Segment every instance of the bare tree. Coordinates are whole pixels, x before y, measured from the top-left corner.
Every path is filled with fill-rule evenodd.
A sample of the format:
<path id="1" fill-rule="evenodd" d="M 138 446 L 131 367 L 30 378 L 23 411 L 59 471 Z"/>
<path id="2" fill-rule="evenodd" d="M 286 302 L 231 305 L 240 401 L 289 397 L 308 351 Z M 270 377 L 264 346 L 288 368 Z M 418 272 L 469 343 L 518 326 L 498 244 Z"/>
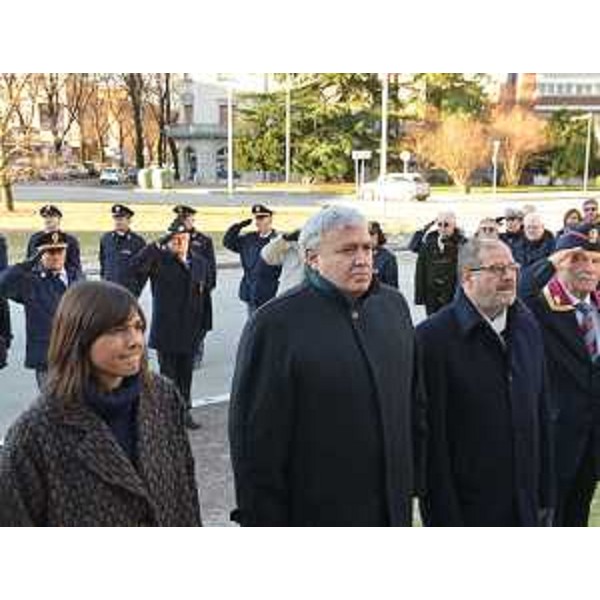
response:
<path id="1" fill-rule="evenodd" d="M 94 91 L 94 86 L 90 84 L 88 74 L 82 73 L 45 73 L 36 75 L 39 81 L 40 107 L 40 118 L 48 124 L 53 140 L 54 160 L 57 162 L 61 156 L 65 141 L 74 123 L 77 123 Z"/>
<path id="2" fill-rule="evenodd" d="M 144 138 L 144 102 L 147 89 L 147 78 L 142 73 L 126 73 L 122 74 L 125 85 L 128 92 L 132 110 L 135 139 L 135 146 L 136 166 L 140 169 L 144 167 L 144 147 L 145 143 Z"/>
<path id="3" fill-rule="evenodd" d="M 547 127 L 545 121 L 535 115 L 531 109 L 523 106 L 516 105 L 506 109 L 499 108 L 492 116 L 491 130 L 495 138 L 501 141 L 501 153 L 503 165 L 504 181 L 506 185 L 518 185 L 523 171 L 529 159 L 535 154 L 546 148 L 548 144 Z"/>
<path id="4" fill-rule="evenodd" d="M 36 98 L 37 94 L 36 79 L 32 74 L 1 73 L 0 78 L 0 200 L 10 212 L 14 210 L 14 202 L 12 190 L 11 164 L 15 158 L 28 155 L 31 150 L 31 145 L 33 130 L 32 125 L 36 109 Z"/>
<path id="5" fill-rule="evenodd" d="M 474 118 L 463 115 L 452 115 L 430 123 L 415 135 L 414 142 L 415 151 L 440 168 L 446 170 L 453 180 L 455 184 L 463 187 L 466 193 L 470 192 L 471 178 L 475 170 L 489 162 L 490 152 L 488 137 L 485 125 Z"/>

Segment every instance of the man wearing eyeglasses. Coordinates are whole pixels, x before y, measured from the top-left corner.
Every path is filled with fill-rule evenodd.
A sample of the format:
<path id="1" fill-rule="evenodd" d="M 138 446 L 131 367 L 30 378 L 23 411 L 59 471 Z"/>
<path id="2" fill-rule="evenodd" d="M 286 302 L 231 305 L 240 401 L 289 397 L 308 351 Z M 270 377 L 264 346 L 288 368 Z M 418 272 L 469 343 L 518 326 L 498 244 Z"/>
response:
<path id="1" fill-rule="evenodd" d="M 458 264 L 461 287 L 453 302 L 417 327 L 417 337 L 421 353 L 427 402 L 428 430 L 426 493 L 422 503 L 422 512 L 425 524 L 431 526 L 534 526 L 549 523 L 553 512 L 550 425 L 542 335 L 535 318 L 516 297 L 518 267 L 504 242 L 489 240 L 472 240 L 460 249 Z"/>
<path id="2" fill-rule="evenodd" d="M 454 296 L 456 287 L 456 270 L 458 251 L 461 245 L 467 240 L 457 227 L 455 214 L 451 212 L 441 212 L 435 221 L 437 229 L 426 234 L 427 228 L 416 233 L 409 247 L 418 253 L 415 275 L 415 304 L 425 306 L 426 314 L 431 315 L 450 302 Z M 422 239 L 416 240 L 420 232 Z"/>
<path id="3" fill-rule="evenodd" d="M 568 232 L 559 238 L 556 251 L 542 267 L 551 271 L 551 278 L 540 293 L 526 300 L 541 325 L 549 370 L 551 395 L 558 412 L 555 446 L 558 500 L 555 526 L 587 527 L 591 504 L 600 472 L 600 309 L 600 295 L 597 290 L 600 279 L 600 227 L 589 223 Z"/>
<path id="4" fill-rule="evenodd" d="M 593 224 L 598 224 L 600 220 L 598 213 L 598 200 L 591 198 L 584 201 L 582 208 L 584 219 L 584 223 Z"/>

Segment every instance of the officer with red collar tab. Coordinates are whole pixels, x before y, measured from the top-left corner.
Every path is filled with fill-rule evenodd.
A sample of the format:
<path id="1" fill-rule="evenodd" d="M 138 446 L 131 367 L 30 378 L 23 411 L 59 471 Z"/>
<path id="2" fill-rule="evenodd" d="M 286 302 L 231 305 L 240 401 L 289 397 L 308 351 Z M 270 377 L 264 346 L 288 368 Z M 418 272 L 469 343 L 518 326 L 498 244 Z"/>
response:
<path id="1" fill-rule="evenodd" d="M 545 350 L 549 369 L 551 396 L 558 412 L 555 449 L 558 499 L 555 526 L 587 526 L 590 508 L 600 470 L 600 321 L 600 296 L 596 290 L 600 281 L 600 225 L 586 224 L 568 232 L 559 238 L 556 251 L 543 266 L 555 273 L 539 294 L 526 298 L 527 303 L 536 316 L 543 331 Z"/>

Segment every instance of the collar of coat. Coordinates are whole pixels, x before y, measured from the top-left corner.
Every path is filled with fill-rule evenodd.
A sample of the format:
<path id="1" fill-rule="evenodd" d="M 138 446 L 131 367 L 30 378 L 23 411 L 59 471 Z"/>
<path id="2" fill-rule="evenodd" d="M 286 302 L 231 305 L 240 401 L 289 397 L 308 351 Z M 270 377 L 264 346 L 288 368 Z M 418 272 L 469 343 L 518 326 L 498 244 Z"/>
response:
<path id="1" fill-rule="evenodd" d="M 543 290 L 543 295 L 546 302 L 551 311 L 556 312 L 567 312 L 575 310 L 575 307 L 572 303 L 570 298 L 565 289 L 564 285 L 556 275 L 545 287 Z M 600 293 L 597 291 L 591 293 L 591 300 L 600 310 Z"/>
<path id="2" fill-rule="evenodd" d="M 461 286 L 459 290 L 456 298 L 451 305 L 456 316 L 460 329 L 465 336 L 478 327 L 484 325 L 491 328 L 491 326 L 484 318 L 465 293 Z M 515 318 L 524 313 L 526 309 L 523 306 L 520 300 L 516 299 L 514 303 L 508 308 L 507 313 L 506 329 L 508 329 Z"/>
<path id="3" fill-rule="evenodd" d="M 306 279 L 311 287 L 317 290 L 327 297 L 331 298 L 346 308 L 353 308 L 360 304 L 372 294 L 377 292 L 380 286 L 376 277 L 373 277 L 370 287 L 364 295 L 359 298 L 352 297 L 342 291 L 330 281 L 323 277 L 316 271 L 309 267 L 305 267 Z"/>

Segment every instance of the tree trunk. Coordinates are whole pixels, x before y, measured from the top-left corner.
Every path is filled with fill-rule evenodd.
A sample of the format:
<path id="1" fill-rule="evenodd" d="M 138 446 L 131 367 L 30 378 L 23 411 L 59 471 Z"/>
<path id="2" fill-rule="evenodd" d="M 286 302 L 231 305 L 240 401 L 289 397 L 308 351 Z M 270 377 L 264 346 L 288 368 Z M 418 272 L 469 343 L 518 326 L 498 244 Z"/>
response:
<path id="1" fill-rule="evenodd" d="M 172 159 L 174 167 L 174 176 L 177 181 L 181 180 L 180 179 L 179 160 L 177 148 L 175 141 L 170 137 L 167 138 Z"/>
<path id="2" fill-rule="evenodd" d="M 0 202 L 5 205 L 7 210 L 10 212 L 14 212 L 14 201 L 12 188 L 12 184 L 9 179 L 4 176 L 0 176 Z"/>

